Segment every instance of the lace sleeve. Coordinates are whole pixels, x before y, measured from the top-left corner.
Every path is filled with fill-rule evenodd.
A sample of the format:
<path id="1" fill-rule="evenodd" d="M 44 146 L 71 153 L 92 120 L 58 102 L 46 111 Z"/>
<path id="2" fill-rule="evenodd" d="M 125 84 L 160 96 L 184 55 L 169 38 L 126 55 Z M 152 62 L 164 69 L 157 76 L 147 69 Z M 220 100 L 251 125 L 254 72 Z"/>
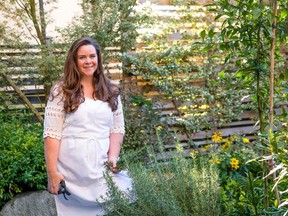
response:
<path id="1" fill-rule="evenodd" d="M 63 107 L 62 94 L 57 95 L 56 88 L 52 89 L 50 94 L 49 99 L 45 108 L 44 123 L 44 129 L 43 138 L 48 137 L 55 138 L 59 140 L 61 139 L 62 132 L 65 115 L 65 112 Z M 52 101 L 52 99 L 52 91 L 55 96 Z"/>
<path id="2" fill-rule="evenodd" d="M 120 133 L 124 134 L 125 132 L 124 122 L 124 118 L 122 106 L 121 99 L 119 95 L 118 100 L 118 104 L 117 111 L 116 109 L 113 113 L 113 123 L 112 127 L 110 131 L 110 133 Z"/>

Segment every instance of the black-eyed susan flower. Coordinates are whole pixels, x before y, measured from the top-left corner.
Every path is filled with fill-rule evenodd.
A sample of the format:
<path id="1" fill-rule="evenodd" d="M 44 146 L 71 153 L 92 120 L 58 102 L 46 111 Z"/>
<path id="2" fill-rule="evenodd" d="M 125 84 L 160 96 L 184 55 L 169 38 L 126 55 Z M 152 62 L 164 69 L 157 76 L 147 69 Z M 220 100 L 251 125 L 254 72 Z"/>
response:
<path id="1" fill-rule="evenodd" d="M 224 133 L 222 132 L 215 132 L 212 137 L 212 141 L 214 142 L 218 142 L 223 140 L 222 136 L 220 136 Z"/>
<path id="2" fill-rule="evenodd" d="M 244 138 L 242 139 L 243 143 L 250 143 L 250 140 L 248 138 Z"/>
<path id="3" fill-rule="evenodd" d="M 232 168 L 236 170 L 239 169 L 239 160 L 238 160 L 235 158 L 231 158 L 230 160 L 230 164 Z"/>
<path id="4" fill-rule="evenodd" d="M 222 146 L 223 151 L 224 150 L 229 149 L 231 145 L 231 141 L 227 140 Z"/>
<path id="5" fill-rule="evenodd" d="M 200 149 L 204 152 L 207 151 L 214 146 L 210 145 L 212 144 L 208 145 L 207 145 Z"/>

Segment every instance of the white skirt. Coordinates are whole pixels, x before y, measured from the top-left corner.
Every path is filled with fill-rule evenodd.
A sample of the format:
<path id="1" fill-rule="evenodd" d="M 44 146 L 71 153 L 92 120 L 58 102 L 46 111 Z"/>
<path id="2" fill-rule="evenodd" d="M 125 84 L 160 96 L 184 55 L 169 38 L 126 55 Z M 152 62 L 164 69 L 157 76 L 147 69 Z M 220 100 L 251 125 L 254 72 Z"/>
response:
<path id="1" fill-rule="evenodd" d="M 109 139 L 102 139 L 98 137 L 92 137 L 86 138 L 80 137 L 68 137 L 63 137 L 61 141 L 57 166 L 58 170 L 64 177 L 66 188 L 71 194 L 70 196 L 66 196 L 68 200 L 64 198 L 63 194 L 55 195 L 55 199 L 58 216 L 89 216 L 104 215 L 104 211 L 96 201 L 107 199 L 108 185 L 102 173 L 106 171 L 104 164 L 107 160 L 107 153 L 109 146 Z M 122 171 L 116 174 L 109 172 L 115 185 L 121 190 L 129 194 L 132 188 L 132 181 L 127 172 L 126 171 Z"/>

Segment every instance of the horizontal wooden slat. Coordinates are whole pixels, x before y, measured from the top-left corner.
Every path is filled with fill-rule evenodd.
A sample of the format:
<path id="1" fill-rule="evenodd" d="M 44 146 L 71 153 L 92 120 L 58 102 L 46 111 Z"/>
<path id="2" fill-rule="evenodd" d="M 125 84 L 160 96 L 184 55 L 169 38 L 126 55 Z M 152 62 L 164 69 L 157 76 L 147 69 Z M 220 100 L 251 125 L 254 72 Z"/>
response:
<path id="1" fill-rule="evenodd" d="M 33 90 L 37 90 L 35 91 L 39 90 L 43 90 L 44 88 L 44 86 L 42 85 L 29 85 L 25 86 L 19 86 L 20 90 L 22 91 Z M 8 92 L 10 91 L 14 91 L 14 89 L 10 86 L 6 86 L 8 87 L 4 87 L 0 88 L 0 91 L 4 91 Z"/>
<path id="2" fill-rule="evenodd" d="M 226 137 L 237 134 L 253 134 L 257 132 L 258 128 L 259 127 L 249 126 L 238 126 L 240 127 L 230 128 L 219 128 L 218 130 L 224 133 L 221 135 L 224 137 Z M 193 140 L 199 140 L 204 139 L 211 138 L 215 131 L 203 131 L 195 133 L 192 136 Z M 188 139 L 187 136 L 183 134 L 184 135 L 180 135 L 179 138 L 181 140 L 186 140 Z"/>
<path id="3" fill-rule="evenodd" d="M 190 144 L 186 142 L 181 142 L 179 143 L 182 147 L 186 149 L 195 150 L 195 149 L 201 151 L 201 147 L 202 148 L 207 145 L 215 145 L 220 144 L 221 146 L 221 143 L 217 143 L 213 142 L 211 138 L 208 138 L 204 140 L 196 141 L 192 140 L 192 144 Z M 165 144 L 165 149 L 170 150 L 175 150 L 175 143 L 171 144 Z M 246 139 L 247 138 L 248 138 L 250 142 L 256 140 L 256 136 L 254 135 L 245 135 L 244 133 Z M 242 133 L 241 135 L 243 135 Z"/>
<path id="4" fill-rule="evenodd" d="M 13 105 L 9 105 L 9 109 L 15 110 L 15 109 L 19 110 L 27 108 L 27 106 L 23 104 L 11 104 Z M 33 105 L 36 109 L 43 108 L 46 106 L 43 104 L 33 104 Z"/>

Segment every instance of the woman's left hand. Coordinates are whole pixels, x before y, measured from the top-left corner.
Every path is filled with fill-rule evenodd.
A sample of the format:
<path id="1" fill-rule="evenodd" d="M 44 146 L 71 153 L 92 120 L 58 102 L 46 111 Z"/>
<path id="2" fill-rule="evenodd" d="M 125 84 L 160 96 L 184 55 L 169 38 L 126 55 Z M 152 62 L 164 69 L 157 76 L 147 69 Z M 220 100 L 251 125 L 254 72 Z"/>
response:
<path id="1" fill-rule="evenodd" d="M 113 173 L 117 173 L 121 171 L 117 166 L 117 163 L 118 157 L 110 157 L 112 156 L 108 157 L 108 166 L 109 170 L 113 172 Z"/>

